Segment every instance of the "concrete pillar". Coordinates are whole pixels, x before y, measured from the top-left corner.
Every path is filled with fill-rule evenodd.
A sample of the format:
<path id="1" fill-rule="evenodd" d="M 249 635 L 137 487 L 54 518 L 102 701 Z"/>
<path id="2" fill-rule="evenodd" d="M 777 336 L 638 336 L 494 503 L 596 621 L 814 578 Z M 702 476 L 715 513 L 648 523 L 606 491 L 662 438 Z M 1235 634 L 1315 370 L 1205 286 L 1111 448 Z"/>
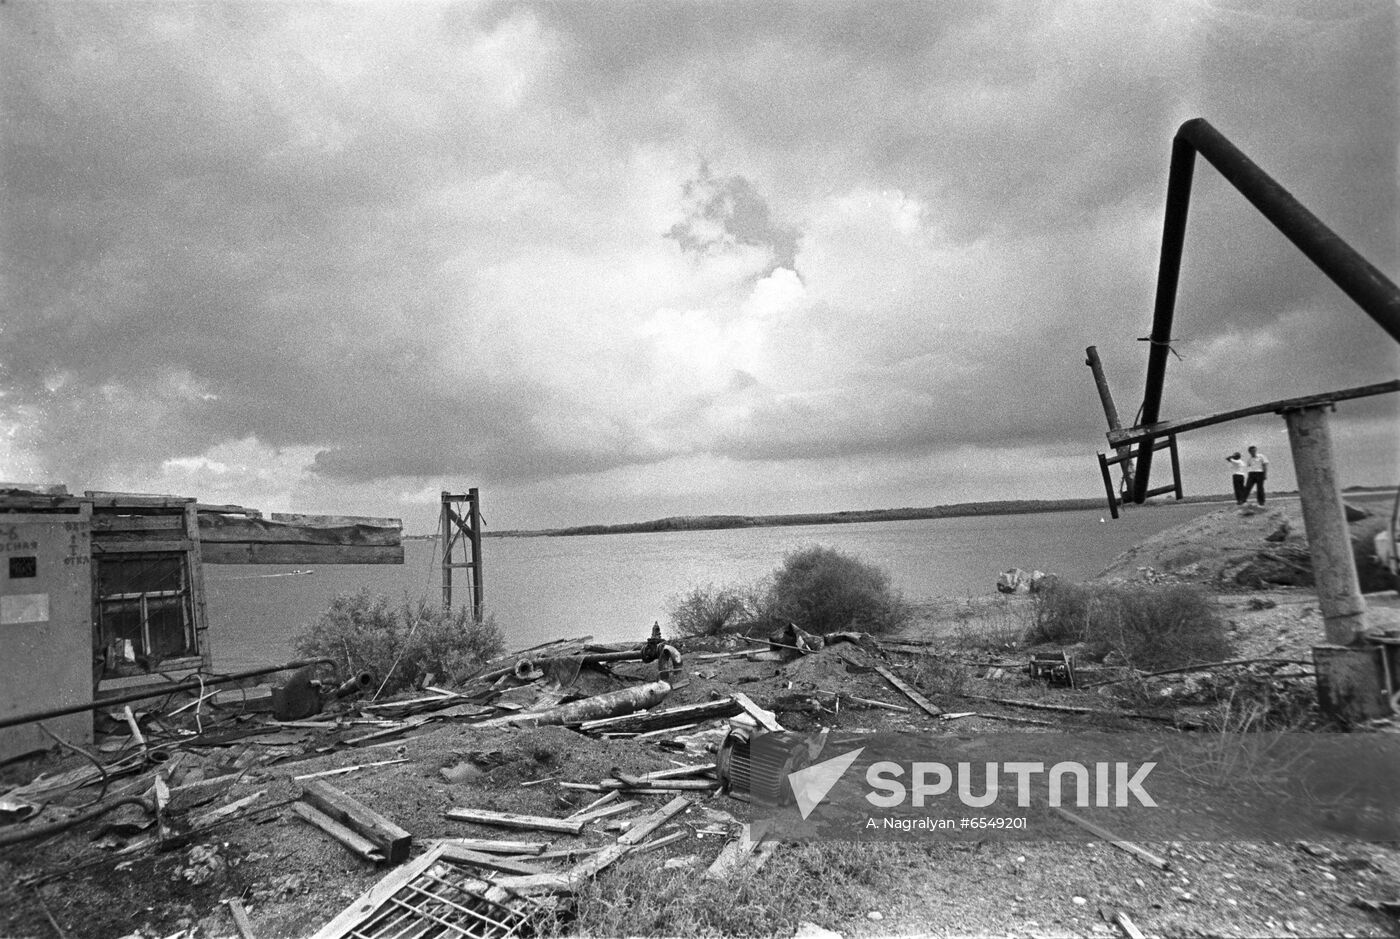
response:
<path id="1" fill-rule="evenodd" d="M 1351 645 L 1365 629 L 1365 601 L 1362 597 L 1334 463 L 1327 412 L 1332 409 L 1329 405 L 1303 408 L 1284 412 L 1310 550 L 1314 579 L 1328 644 Z"/>

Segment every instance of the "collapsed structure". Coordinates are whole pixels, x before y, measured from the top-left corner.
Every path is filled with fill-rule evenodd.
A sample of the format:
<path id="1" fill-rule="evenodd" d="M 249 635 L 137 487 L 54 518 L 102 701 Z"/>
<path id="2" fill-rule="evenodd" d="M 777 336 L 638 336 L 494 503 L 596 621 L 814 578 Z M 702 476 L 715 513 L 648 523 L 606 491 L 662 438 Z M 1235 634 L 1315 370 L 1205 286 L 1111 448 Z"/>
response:
<path id="1" fill-rule="evenodd" d="M 91 706 L 113 697 L 206 674 L 213 667 L 204 594 L 203 564 L 330 564 L 403 563 L 400 519 L 273 514 L 234 505 L 206 505 L 191 497 L 89 491 L 71 496 L 65 486 L 0 485 L 0 623 L 6 650 L 0 661 L 0 761 L 53 743 L 35 721 L 15 719 L 47 711 L 46 727 L 74 744 L 93 740 Z"/>

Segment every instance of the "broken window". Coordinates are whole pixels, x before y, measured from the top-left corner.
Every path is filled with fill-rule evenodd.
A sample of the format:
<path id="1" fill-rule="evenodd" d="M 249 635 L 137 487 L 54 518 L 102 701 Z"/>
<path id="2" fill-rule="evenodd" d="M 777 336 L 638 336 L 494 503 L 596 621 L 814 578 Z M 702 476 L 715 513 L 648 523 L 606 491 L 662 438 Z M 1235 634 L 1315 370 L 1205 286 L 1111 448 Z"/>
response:
<path id="1" fill-rule="evenodd" d="M 113 555 L 95 558 L 96 598 L 98 639 L 105 677 L 149 673 L 165 659 L 190 657 L 198 654 L 192 609 L 187 557 L 183 552 Z"/>

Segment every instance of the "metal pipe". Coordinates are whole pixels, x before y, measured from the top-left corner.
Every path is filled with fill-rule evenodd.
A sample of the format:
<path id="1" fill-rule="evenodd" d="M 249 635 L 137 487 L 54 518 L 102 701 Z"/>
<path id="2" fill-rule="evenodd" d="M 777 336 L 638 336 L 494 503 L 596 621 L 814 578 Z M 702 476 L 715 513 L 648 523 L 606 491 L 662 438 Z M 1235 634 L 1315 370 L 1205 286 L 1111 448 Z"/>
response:
<path id="1" fill-rule="evenodd" d="M 313 660 L 301 660 L 281 665 L 264 667 L 221 676 L 213 676 L 166 685 L 84 703 L 13 716 L 0 718 L 0 729 L 46 719 L 108 707 L 185 691 L 199 691 L 208 686 L 319 664 L 336 665 L 334 660 L 322 658 Z"/>
<path id="2" fill-rule="evenodd" d="M 1188 213 L 1195 154 L 1199 153 L 1322 271 L 1393 338 L 1400 343 L 1400 289 L 1203 118 L 1183 122 L 1174 138 L 1169 173 L 1162 247 L 1142 411 L 1138 423 L 1139 427 L 1158 422 Z M 1151 451 L 1140 444 L 1133 501 L 1144 502 L 1149 486 Z"/>

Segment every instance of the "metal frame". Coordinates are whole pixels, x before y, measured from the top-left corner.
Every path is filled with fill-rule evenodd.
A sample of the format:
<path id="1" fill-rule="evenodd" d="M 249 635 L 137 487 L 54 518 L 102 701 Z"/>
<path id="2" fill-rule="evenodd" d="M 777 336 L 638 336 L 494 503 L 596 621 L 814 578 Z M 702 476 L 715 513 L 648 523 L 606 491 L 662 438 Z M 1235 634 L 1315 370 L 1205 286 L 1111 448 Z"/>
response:
<path id="1" fill-rule="evenodd" d="M 1161 254 L 1140 428 L 1148 428 L 1159 420 L 1196 154 L 1203 156 L 1276 227 L 1392 337 L 1400 343 L 1400 289 L 1313 214 L 1203 118 L 1183 122 L 1174 138 L 1169 175 Z M 1147 440 L 1138 446 L 1133 501 L 1140 504 L 1148 497 L 1152 452 Z"/>
<path id="2" fill-rule="evenodd" d="M 455 494 L 445 491 L 441 492 L 440 537 L 442 548 L 442 583 L 444 612 L 450 611 L 452 603 L 452 571 L 456 568 L 465 568 L 471 571 L 471 599 L 473 618 L 480 623 L 483 617 L 483 576 L 481 560 L 481 522 L 478 488 L 470 488 L 466 494 Z M 453 560 L 459 541 L 468 559 L 460 563 Z M 466 507 L 465 514 L 459 509 L 464 503 Z"/>

